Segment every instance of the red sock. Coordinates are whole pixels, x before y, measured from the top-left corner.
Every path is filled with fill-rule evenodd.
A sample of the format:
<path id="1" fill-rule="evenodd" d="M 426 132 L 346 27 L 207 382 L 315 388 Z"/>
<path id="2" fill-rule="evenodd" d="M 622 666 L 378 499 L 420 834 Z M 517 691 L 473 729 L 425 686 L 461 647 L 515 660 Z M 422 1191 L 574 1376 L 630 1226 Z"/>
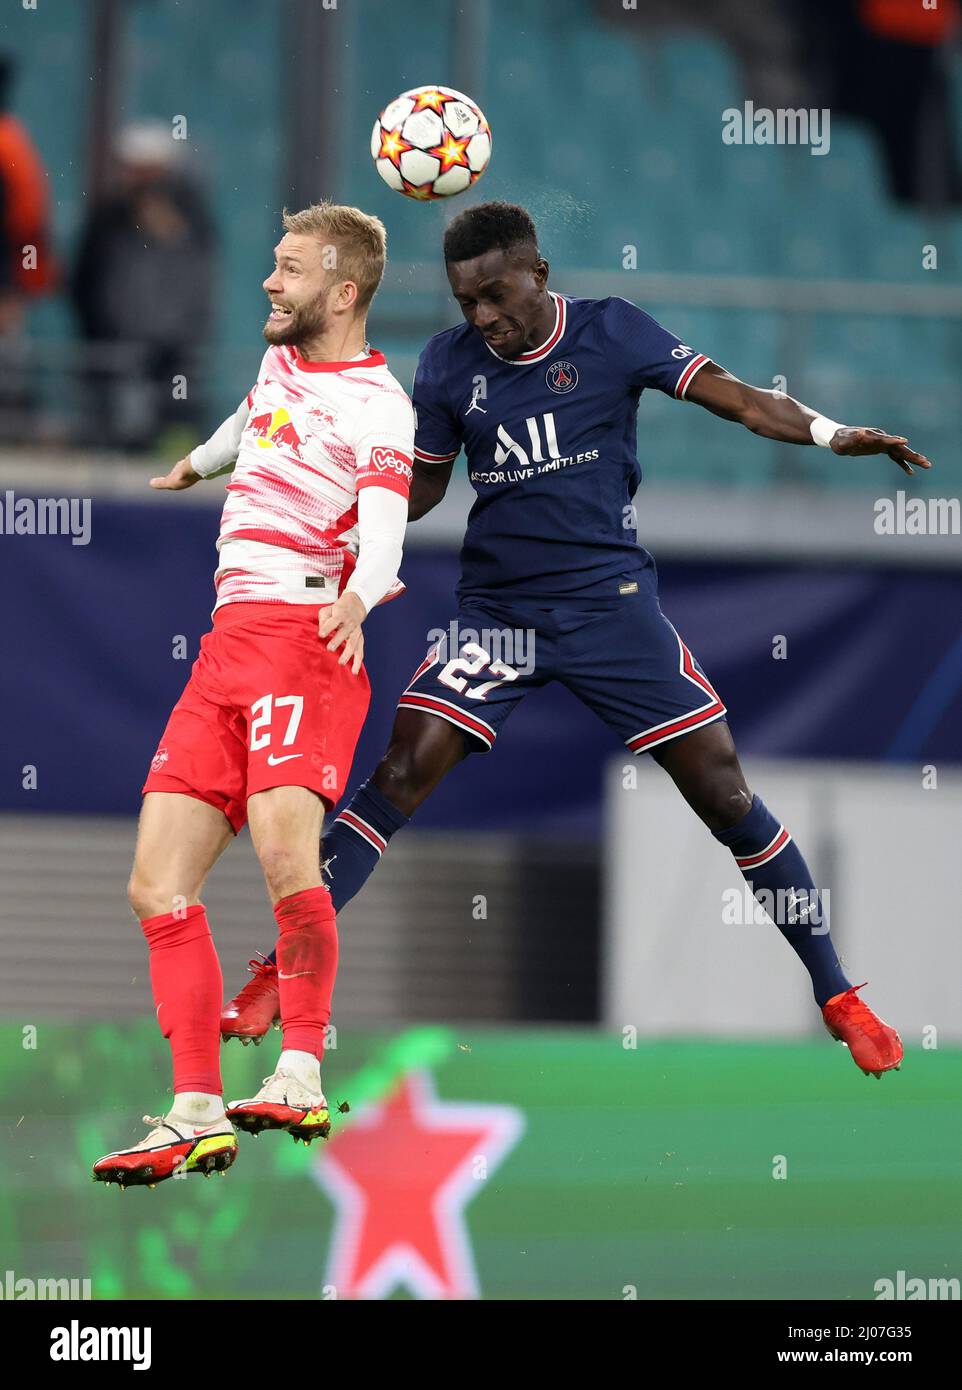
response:
<path id="1" fill-rule="evenodd" d="M 335 912 L 328 888 L 320 886 L 286 896 L 277 902 L 274 911 L 280 934 L 277 947 L 278 980 L 284 1049 L 308 1052 L 321 1059 L 323 1055 L 325 1030 L 329 1021 L 338 957 L 338 943 Z"/>
<path id="2" fill-rule="evenodd" d="M 185 915 L 169 913 L 142 920 L 141 924 L 149 945 L 151 986 L 163 1037 L 169 1039 L 173 1057 L 174 1093 L 187 1090 L 222 1094 L 220 1070 L 220 1015 L 223 998 L 222 973 L 203 905 L 187 907 Z"/>

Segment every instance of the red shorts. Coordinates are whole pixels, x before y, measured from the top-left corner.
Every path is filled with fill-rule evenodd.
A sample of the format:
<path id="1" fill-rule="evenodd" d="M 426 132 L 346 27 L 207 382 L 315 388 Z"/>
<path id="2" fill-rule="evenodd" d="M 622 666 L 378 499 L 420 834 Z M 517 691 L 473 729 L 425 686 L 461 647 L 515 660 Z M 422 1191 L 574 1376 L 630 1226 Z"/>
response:
<path id="1" fill-rule="evenodd" d="M 245 825 L 248 796 L 281 785 L 304 786 L 316 792 L 330 809 L 343 793 L 371 695 L 366 670 L 353 675 L 349 664 L 338 665 L 341 649 L 330 653 L 317 634 L 319 606 L 270 603 L 230 603 L 215 611 L 213 630 L 204 636 L 188 682 L 170 716 L 142 790 L 189 794 L 222 810 L 236 833 Z"/>

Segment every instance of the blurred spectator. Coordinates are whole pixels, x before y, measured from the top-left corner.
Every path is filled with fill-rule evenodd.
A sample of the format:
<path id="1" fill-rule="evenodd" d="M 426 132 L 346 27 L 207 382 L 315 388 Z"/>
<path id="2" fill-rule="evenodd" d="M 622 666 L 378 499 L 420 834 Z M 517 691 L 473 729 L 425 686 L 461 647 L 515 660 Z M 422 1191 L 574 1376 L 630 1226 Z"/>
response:
<path id="1" fill-rule="evenodd" d="M 0 412 L 5 436 L 18 434 L 17 422 L 30 413 L 29 381 L 19 343 L 27 304 L 33 298 L 53 289 L 58 273 L 52 256 L 46 170 L 23 124 L 8 110 L 16 67 L 13 57 L 0 53 Z"/>
<path id="2" fill-rule="evenodd" d="M 804 79 L 799 56 L 799 28 L 787 0 L 684 0 L 642 0 L 634 10 L 619 0 L 595 0 L 596 9 L 608 23 L 620 26 L 625 33 L 645 41 L 662 33 L 707 32 L 731 48 L 743 68 L 746 96 L 751 96 L 757 107 L 795 107 L 804 104 Z"/>
<path id="3" fill-rule="evenodd" d="M 960 0 L 685 0 L 647 0 L 633 8 L 618 0 L 593 0 L 604 20 L 645 40 L 662 31 L 705 30 L 724 40 L 741 62 L 744 95 L 761 108 L 829 107 L 832 114 L 864 120 L 874 127 L 881 141 L 893 198 L 937 210 L 962 204 L 962 172 L 959 161 L 957 123 L 946 53 L 960 26 Z"/>
<path id="4" fill-rule="evenodd" d="M 817 105 L 829 105 L 833 112 L 867 120 L 881 139 L 892 197 L 904 203 L 917 203 L 934 210 L 962 204 L 962 175 L 946 52 L 960 24 L 959 0 L 941 0 L 937 7 L 917 0 L 803 0 L 796 11 L 807 35 L 808 57 L 813 83 L 823 88 Z"/>
<path id="5" fill-rule="evenodd" d="M 177 446 L 170 434 L 194 430 L 203 417 L 202 360 L 211 325 L 214 236 L 203 193 L 182 165 L 169 125 L 147 123 L 128 127 L 118 138 L 114 185 L 91 209 L 82 234 L 71 290 L 87 348 L 88 415 L 85 433 L 90 441 L 112 447 L 136 449 Z"/>

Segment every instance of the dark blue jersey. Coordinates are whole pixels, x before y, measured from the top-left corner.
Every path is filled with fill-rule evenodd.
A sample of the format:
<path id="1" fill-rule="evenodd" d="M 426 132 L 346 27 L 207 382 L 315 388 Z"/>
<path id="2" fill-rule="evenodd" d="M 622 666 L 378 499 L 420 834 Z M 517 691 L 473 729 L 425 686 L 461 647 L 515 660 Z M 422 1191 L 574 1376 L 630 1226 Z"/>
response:
<path id="1" fill-rule="evenodd" d="M 622 585 L 655 591 L 655 567 L 650 554 L 637 543 L 631 500 L 642 476 L 636 452 L 636 415 L 642 391 L 649 385 L 682 399 L 697 370 L 708 360 L 625 299 L 575 299 L 555 295 L 556 325 L 544 344 L 511 361 L 497 356 L 478 331 L 465 324 L 432 337 L 420 356 L 413 392 L 417 421 L 415 456 L 424 463 L 447 463 L 465 449 L 469 478 L 478 496 L 469 515 L 461 557 L 460 597 L 531 601 L 543 607 L 569 599 L 617 597 Z"/>

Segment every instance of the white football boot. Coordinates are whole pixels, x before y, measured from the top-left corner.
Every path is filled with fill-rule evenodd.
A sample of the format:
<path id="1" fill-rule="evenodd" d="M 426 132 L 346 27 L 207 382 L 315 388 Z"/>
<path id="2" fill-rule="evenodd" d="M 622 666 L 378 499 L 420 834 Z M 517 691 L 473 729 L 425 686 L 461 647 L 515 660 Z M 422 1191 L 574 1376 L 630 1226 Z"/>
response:
<path id="1" fill-rule="evenodd" d="M 144 1185 L 150 1187 L 179 1173 L 202 1172 L 207 1178 L 215 1171 L 222 1174 L 235 1162 L 238 1146 L 235 1132 L 227 1117 L 199 1126 L 172 1114 L 164 1118 L 144 1116 L 142 1121 L 152 1128 L 139 1144 L 103 1156 L 93 1166 L 93 1180 L 121 1186 Z"/>
<path id="2" fill-rule="evenodd" d="M 231 1102 L 227 1108 L 227 1119 L 239 1128 L 255 1136 L 265 1129 L 286 1130 L 293 1138 L 309 1144 L 315 1138 L 328 1138 L 331 1126 L 328 1104 L 319 1086 L 314 1090 L 288 1070 L 279 1067 L 272 1075 L 266 1078 L 257 1096 Z"/>

